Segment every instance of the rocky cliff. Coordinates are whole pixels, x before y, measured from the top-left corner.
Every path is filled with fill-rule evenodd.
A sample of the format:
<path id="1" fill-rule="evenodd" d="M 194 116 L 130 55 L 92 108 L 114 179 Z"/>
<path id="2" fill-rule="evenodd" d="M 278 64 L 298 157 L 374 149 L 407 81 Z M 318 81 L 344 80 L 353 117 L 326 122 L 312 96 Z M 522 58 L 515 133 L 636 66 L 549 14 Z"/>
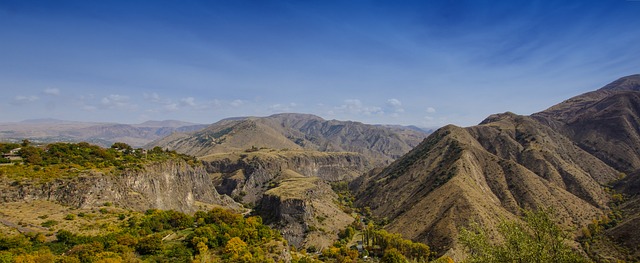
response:
<path id="1" fill-rule="evenodd" d="M 343 229 L 353 222 L 354 218 L 342 211 L 337 205 L 337 196 L 325 182 L 316 177 L 304 177 L 299 175 L 281 181 L 279 186 L 269 190 L 265 193 L 256 210 L 264 219 L 266 224 L 280 230 L 286 240 L 291 244 L 299 248 L 303 247 L 307 248 L 312 246 L 318 249 L 329 247 L 336 239 L 339 230 Z"/>
<path id="2" fill-rule="evenodd" d="M 184 212 L 193 212 L 199 209 L 206 209 L 212 206 L 220 206 L 240 210 L 241 206 L 228 197 L 217 193 L 210 177 L 203 166 L 192 167 L 182 160 L 171 160 L 146 165 L 140 170 L 126 170 L 116 175 L 97 173 L 85 173 L 76 177 L 55 179 L 48 182 L 40 182 L 25 180 L 19 181 L 11 180 L 6 177 L 0 178 L 0 201 L 5 202 L 36 200 L 49 200 L 76 207 L 90 207 L 99 206 L 107 202 L 126 208 L 137 210 L 144 210 L 152 208 L 163 209 L 171 209 Z"/>
<path id="3" fill-rule="evenodd" d="M 201 158 L 205 163 L 206 168 L 209 173 L 213 174 L 216 187 L 219 193 L 233 196 L 245 203 L 257 203 L 265 192 L 271 188 L 278 186 L 282 180 L 289 178 L 297 174 L 307 177 L 317 177 L 327 182 L 351 180 L 372 167 L 366 158 L 357 153 L 339 152 L 328 153 L 324 152 L 302 151 L 285 151 L 264 149 L 258 151 L 241 153 L 221 154 L 212 155 Z"/>

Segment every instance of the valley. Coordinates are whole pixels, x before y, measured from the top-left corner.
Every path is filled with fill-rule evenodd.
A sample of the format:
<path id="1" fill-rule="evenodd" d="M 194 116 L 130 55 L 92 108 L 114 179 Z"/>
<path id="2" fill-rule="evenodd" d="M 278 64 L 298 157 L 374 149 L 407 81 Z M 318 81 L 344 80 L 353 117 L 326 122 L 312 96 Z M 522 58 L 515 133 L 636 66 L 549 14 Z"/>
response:
<path id="1" fill-rule="evenodd" d="M 321 119 L 315 115 L 291 113 L 226 119 L 204 127 L 178 123 L 146 123 L 161 130 L 148 130 L 155 135 L 130 146 L 124 141 L 112 142 L 107 149 L 84 142 L 36 143 L 21 139 L 44 138 L 34 126 L 29 126 L 30 136 L 1 143 L 3 154 L 14 153 L 20 160 L 3 159 L 0 168 L 0 234 L 0 259 L 37 257 L 61 259 L 73 256 L 82 262 L 128 262 L 196 259 L 202 262 L 361 262 L 366 257 L 377 262 L 484 262 L 499 250 L 503 259 L 523 257 L 510 255 L 503 246 L 523 241 L 529 249 L 538 245 L 546 250 L 544 240 L 553 242 L 550 259 L 569 262 L 635 262 L 640 260 L 640 239 L 635 235 L 640 225 L 640 74 L 618 79 L 598 90 L 576 96 L 529 117 L 508 112 L 490 115 L 478 125 L 467 127 L 447 125 L 429 133 L 409 127 Z M 104 250 L 80 255 L 85 243 L 99 242 Z M 103 141 L 126 139 L 127 134 L 109 137 Z M 155 241 L 152 252 L 139 245 Z M 17 249 L 16 242 L 29 247 L 25 252 Z M 556 232 L 540 231 L 538 223 Z M 525 238 L 544 232 L 545 238 Z M 119 242 L 127 234 L 133 243 Z M 73 129 L 98 129 L 81 125 Z M 69 233 L 78 240 L 68 243 Z M 90 138 L 83 134 L 73 140 Z M 49 125 L 39 129 L 52 131 Z"/>

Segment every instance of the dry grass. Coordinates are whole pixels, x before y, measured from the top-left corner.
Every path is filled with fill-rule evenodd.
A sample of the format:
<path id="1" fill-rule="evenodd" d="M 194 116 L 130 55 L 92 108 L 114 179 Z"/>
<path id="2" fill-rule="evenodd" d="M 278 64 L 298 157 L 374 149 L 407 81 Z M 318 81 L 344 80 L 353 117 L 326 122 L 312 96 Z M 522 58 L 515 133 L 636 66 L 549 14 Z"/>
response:
<path id="1" fill-rule="evenodd" d="M 123 209 L 111 206 L 104 206 L 99 208 L 87 209 L 74 208 L 62 205 L 49 201 L 38 200 L 34 201 L 3 203 L 0 209 L 0 218 L 3 224 L 0 230 L 3 233 L 15 233 L 16 225 L 19 226 L 20 231 L 38 232 L 43 233 L 53 239 L 53 234 L 57 231 L 63 229 L 76 233 L 87 235 L 95 235 L 119 230 L 120 218 L 122 214 L 126 217 L 131 216 L 133 212 Z M 50 226 L 43 226 L 43 222 L 57 222 Z"/>
<path id="2" fill-rule="evenodd" d="M 316 177 L 310 177 L 296 176 L 292 170 L 288 174 L 295 177 L 288 178 L 281 181 L 279 186 L 270 190 L 265 193 L 271 195 L 279 196 L 282 200 L 287 199 L 304 197 L 306 192 L 317 187 L 316 182 L 320 179 Z"/>
<path id="3" fill-rule="evenodd" d="M 240 159 L 251 159 L 256 158 L 264 160 L 289 159 L 292 157 L 317 157 L 338 156 L 345 155 L 343 156 L 357 155 L 357 153 L 349 152 L 324 152 L 305 150 L 276 149 L 275 149 L 266 148 L 251 152 L 244 152 L 244 151 L 225 153 L 218 153 L 206 155 L 198 158 L 203 161 L 215 161 L 224 159 L 228 159 L 234 162 Z"/>

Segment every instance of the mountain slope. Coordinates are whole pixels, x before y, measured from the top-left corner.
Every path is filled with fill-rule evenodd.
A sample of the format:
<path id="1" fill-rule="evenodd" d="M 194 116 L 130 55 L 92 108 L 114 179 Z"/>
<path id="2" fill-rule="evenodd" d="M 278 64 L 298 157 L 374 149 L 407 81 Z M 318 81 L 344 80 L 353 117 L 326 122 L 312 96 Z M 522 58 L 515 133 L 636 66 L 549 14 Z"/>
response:
<path id="1" fill-rule="evenodd" d="M 574 141 L 582 148 L 601 159 L 618 170 L 626 173 L 630 173 L 640 169 L 640 74 L 621 78 L 598 90 L 574 97 L 539 113 L 532 115 L 537 120 L 559 131 Z"/>
<path id="2" fill-rule="evenodd" d="M 197 132 L 186 134 L 175 134 L 149 144 L 147 148 L 157 146 L 196 156 L 202 156 L 218 153 L 243 151 L 253 147 L 262 148 L 302 150 L 310 150 L 326 152 L 357 152 L 370 159 L 372 163 L 379 165 L 388 163 L 404 154 L 420 142 L 427 134 L 410 128 L 369 125 L 356 122 L 347 121 L 325 120 L 317 116 L 305 114 L 279 114 L 260 118 L 255 117 L 241 118 L 223 120 Z"/>
<path id="3" fill-rule="evenodd" d="M 630 234 L 640 229 L 640 75 L 631 75 L 617 80 L 598 90 L 577 96 L 551 107 L 544 111 L 533 115 L 537 120 L 561 132 L 576 142 L 579 146 L 621 172 L 620 177 L 627 175 L 624 179 L 615 183 L 614 188 L 617 192 L 625 194 L 629 200 L 620 205 L 620 209 L 626 214 L 625 218 L 614 227 L 605 231 L 607 237 L 612 243 L 601 243 L 593 248 L 599 251 L 611 251 L 610 246 L 623 247 L 617 251 L 626 251 L 621 254 L 609 256 L 627 255 L 628 260 L 640 260 L 640 239 Z"/>
<path id="4" fill-rule="evenodd" d="M 391 221 L 387 228 L 408 238 L 424 242 L 443 252 L 449 250 L 450 255 L 459 257 L 460 251 L 456 239 L 459 229 L 474 221 L 491 230 L 495 228 L 501 220 L 516 218 L 522 208 L 554 207 L 558 216 L 558 222 L 569 227 L 582 226 L 598 216 L 610 199 L 599 184 L 616 178 L 616 171 L 576 146 L 567 138 L 530 118 L 507 113 L 490 117 L 479 126 L 467 128 L 447 126 L 437 131 L 410 152 L 380 172 L 360 177 L 351 184 L 356 193 L 358 206 L 369 206 L 377 217 L 388 217 Z"/>

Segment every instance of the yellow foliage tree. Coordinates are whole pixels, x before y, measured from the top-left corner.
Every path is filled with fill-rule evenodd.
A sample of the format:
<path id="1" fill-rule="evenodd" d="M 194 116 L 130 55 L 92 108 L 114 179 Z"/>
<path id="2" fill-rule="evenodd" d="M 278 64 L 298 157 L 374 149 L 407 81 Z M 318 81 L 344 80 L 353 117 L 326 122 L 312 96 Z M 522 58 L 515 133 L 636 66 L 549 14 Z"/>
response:
<path id="1" fill-rule="evenodd" d="M 233 237 L 228 241 L 223 250 L 224 253 L 228 258 L 230 262 L 252 262 L 252 256 L 248 249 L 247 245 L 244 241 L 237 237 Z"/>

